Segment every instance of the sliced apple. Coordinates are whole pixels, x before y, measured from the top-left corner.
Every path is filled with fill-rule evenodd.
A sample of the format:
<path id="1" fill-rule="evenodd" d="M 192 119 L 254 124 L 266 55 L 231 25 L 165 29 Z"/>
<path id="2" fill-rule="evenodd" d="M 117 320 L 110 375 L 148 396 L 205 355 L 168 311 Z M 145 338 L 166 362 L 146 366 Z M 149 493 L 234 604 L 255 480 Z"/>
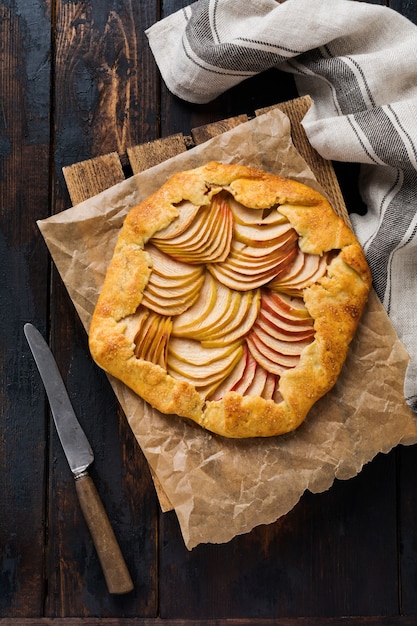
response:
<path id="1" fill-rule="evenodd" d="M 286 357 L 298 357 L 306 346 L 311 343 L 311 338 L 301 339 L 298 341 L 288 341 L 280 339 L 274 336 L 258 324 L 255 323 L 249 336 L 256 335 L 256 338 L 269 349 L 268 355 L 272 351 L 278 355 L 277 357 L 280 361 L 283 364 L 287 363 Z M 291 358 L 288 362 L 291 367 L 292 360 Z"/>
<path id="2" fill-rule="evenodd" d="M 237 266 L 228 262 L 212 264 L 208 267 L 209 272 L 215 276 L 217 280 L 231 289 L 245 291 L 258 289 L 268 283 L 279 274 L 284 271 L 286 266 L 290 263 L 296 252 L 291 251 L 282 258 L 271 265 L 273 266 L 266 265 L 266 269 L 258 268 L 258 272 L 253 266 L 247 265 L 252 268 L 250 272 L 246 270 L 244 264 Z"/>
<path id="3" fill-rule="evenodd" d="M 232 250 L 226 260 L 222 265 L 238 271 L 253 275 L 268 271 L 275 268 L 281 268 L 284 266 L 290 267 L 297 253 L 296 249 L 293 245 L 289 244 L 273 250 L 269 253 L 263 256 L 251 256 L 247 249 L 239 250 Z"/>
<path id="4" fill-rule="evenodd" d="M 188 267 L 197 270 L 189 273 L 188 276 L 172 276 L 167 273 L 164 275 L 158 274 L 156 271 L 152 271 L 149 282 L 155 289 L 170 289 L 174 286 L 177 288 L 182 288 L 191 287 L 204 273 L 204 266 L 196 265 L 189 265 Z"/>
<path id="5" fill-rule="evenodd" d="M 280 377 L 275 374 L 268 372 L 264 387 L 261 396 L 263 399 L 268 400 L 274 399 L 279 383 L 279 379 Z"/>
<path id="6" fill-rule="evenodd" d="M 173 323 L 173 332 L 174 336 L 182 336 L 183 333 L 187 333 L 190 329 L 194 328 L 196 323 L 203 321 L 210 313 L 216 303 L 217 291 L 217 287 L 215 279 L 210 273 L 206 272 L 204 278 L 199 297 L 193 305 L 182 314 L 174 318 Z"/>
<path id="7" fill-rule="evenodd" d="M 256 321 L 256 325 L 260 327 L 265 333 L 269 334 L 274 338 L 283 341 L 294 342 L 312 339 L 314 337 L 315 331 L 313 325 L 309 324 L 305 326 L 306 327 L 292 324 L 287 324 L 278 318 L 262 311 Z"/>
<path id="8" fill-rule="evenodd" d="M 191 301 L 196 295 L 197 297 L 204 281 L 204 275 L 201 275 L 190 284 L 182 285 L 173 281 L 168 280 L 166 285 L 162 287 L 157 284 L 155 286 L 154 281 L 149 281 L 146 289 L 156 298 L 160 299 L 162 301 L 166 300 L 167 304 L 171 302 L 180 304 L 178 301 L 182 298 L 184 298 Z"/>
<path id="9" fill-rule="evenodd" d="M 148 314 L 148 310 L 140 305 L 135 313 L 126 317 L 123 319 L 121 331 L 129 342 L 133 343 L 136 335 L 142 323 L 143 316 Z"/>
<path id="10" fill-rule="evenodd" d="M 236 364 L 241 358 L 243 349 L 242 342 L 237 342 L 221 348 L 212 349 L 202 348 L 199 342 L 191 339 L 177 338 L 171 338 L 168 349 L 167 366 L 168 371 L 174 377 L 187 380 L 197 387 L 203 387 L 216 383 L 220 383 L 232 370 Z"/>
<path id="11" fill-rule="evenodd" d="M 188 291 L 179 289 L 162 290 L 154 290 L 149 284 L 143 295 L 142 304 L 151 310 L 161 315 L 176 316 L 181 314 L 194 304 L 198 298 L 201 285 L 205 281 L 202 275 Z"/>
<path id="12" fill-rule="evenodd" d="M 274 374 L 270 374 L 253 356 L 247 345 L 245 347 L 245 365 L 243 369 L 241 377 L 233 386 L 231 390 L 242 395 L 252 395 L 264 397 L 265 392 L 267 397 L 264 399 L 271 399 L 275 389 L 277 376 Z M 271 383 L 273 379 L 273 385 Z"/>
<path id="13" fill-rule="evenodd" d="M 204 322 L 198 325 L 195 331 L 195 337 L 201 341 L 208 340 L 214 338 L 222 337 L 225 333 L 225 328 L 233 321 L 239 310 L 242 298 L 240 293 L 229 289 L 223 286 L 219 286 L 218 291 L 218 297 L 216 305 L 211 313 Z M 230 294 L 221 296 L 223 289 L 227 289 Z"/>
<path id="14" fill-rule="evenodd" d="M 245 395 L 259 396 L 262 397 L 265 387 L 268 376 L 267 370 L 257 363 L 254 376 L 252 381 L 246 390 Z"/>
<path id="15" fill-rule="evenodd" d="M 296 280 L 296 279 L 303 268 L 305 263 L 305 253 L 297 247 L 297 253 L 293 260 L 292 264 L 290 265 L 286 274 L 275 281 L 271 281 L 270 286 L 274 285 L 286 281 Z"/>
<path id="16" fill-rule="evenodd" d="M 167 348 L 172 327 L 172 322 L 170 317 L 158 315 L 140 306 L 136 314 L 132 318 L 132 327 L 134 322 L 136 325 L 136 330 L 134 338 L 135 348 L 134 352 L 137 358 L 147 360 L 166 368 L 167 352 Z"/>
<path id="17" fill-rule="evenodd" d="M 197 339 L 203 338 L 212 332 L 212 330 L 227 324 L 229 320 L 228 316 L 233 316 L 238 308 L 241 297 L 239 293 L 231 290 L 214 279 L 210 284 L 210 293 L 207 287 L 207 293 L 209 296 L 208 304 L 211 306 L 204 308 L 205 314 L 199 315 L 194 314 L 197 306 L 187 310 L 184 314 L 177 317 L 174 322 L 173 335 L 179 337 L 189 337 Z M 201 301 L 204 296 L 204 292 L 200 297 Z"/>
<path id="18" fill-rule="evenodd" d="M 269 290 L 263 290 L 261 301 L 261 310 L 265 310 L 285 320 L 295 324 L 305 324 L 307 320 L 312 322 L 312 319 L 301 297 L 295 297 Z"/>
<path id="19" fill-rule="evenodd" d="M 248 226 L 240 224 L 235 222 L 234 231 L 234 235 L 236 240 L 248 245 L 265 246 L 278 242 L 290 232 L 295 232 L 290 223 L 286 221 L 285 223 L 262 224 L 255 224 Z"/>
<path id="20" fill-rule="evenodd" d="M 170 318 L 166 317 L 164 321 L 160 327 L 161 330 L 159 339 L 156 337 L 154 341 L 153 350 L 154 357 L 154 362 L 162 367 L 166 369 L 167 358 L 170 335 L 172 328 L 172 323 Z"/>
<path id="21" fill-rule="evenodd" d="M 246 343 L 245 348 L 245 353 L 244 366 L 241 377 L 231 388 L 230 390 L 240 394 L 241 395 L 245 395 L 247 390 L 250 386 L 254 379 L 257 366 L 257 362 L 252 355 Z"/>
<path id="22" fill-rule="evenodd" d="M 149 243 L 145 248 L 152 260 L 152 271 L 143 294 L 142 304 L 157 313 L 170 316 L 178 315 L 191 306 L 197 300 L 204 278 L 204 265 L 197 265 L 193 266 L 176 260 L 165 254 Z"/>
<path id="23" fill-rule="evenodd" d="M 149 311 L 149 312 L 142 317 L 142 322 L 134 340 L 135 346 L 135 354 L 137 358 L 153 361 L 149 356 L 150 350 L 150 345 L 151 345 L 157 330 L 159 323 L 159 317 Z"/>
<path id="24" fill-rule="evenodd" d="M 295 367 L 298 363 L 302 352 L 314 340 L 314 333 L 313 322 L 301 298 L 293 299 L 267 291 L 262 294 L 261 301 L 261 309 L 258 317 L 246 339 L 251 354 L 266 370 L 274 374 L 281 375 L 284 369 Z"/>
<path id="25" fill-rule="evenodd" d="M 205 317 L 200 316 L 191 321 L 189 311 L 174 319 L 172 336 L 193 338 L 200 341 L 205 348 L 217 347 L 234 342 L 248 332 L 256 318 L 259 308 L 259 293 L 254 297 L 253 292 L 242 293 L 234 291 L 215 281 L 215 288 L 214 305 Z M 183 323 L 185 318 L 187 323 Z"/>
<path id="26" fill-rule="evenodd" d="M 219 347 L 225 344 L 231 343 L 243 337 L 249 332 L 258 316 L 260 304 L 260 292 L 258 290 L 241 293 L 239 308 L 231 320 L 224 326 L 211 334 L 208 338 L 202 339 L 201 343 L 203 347 Z"/>
<path id="27" fill-rule="evenodd" d="M 158 326 L 154 334 L 153 341 L 149 344 L 148 355 L 147 359 L 160 366 L 166 369 L 167 351 L 171 328 L 171 320 L 167 317 L 161 317 Z"/>
<path id="28" fill-rule="evenodd" d="M 282 274 L 287 272 L 297 253 L 298 248 L 297 244 L 298 236 L 288 223 L 284 223 L 273 228 L 284 228 L 282 236 L 277 239 L 270 241 L 266 239 L 260 242 L 253 239 L 250 244 L 234 239 L 231 245 L 230 253 L 224 262 L 209 265 L 209 271 L 221 282 L 233 289 L 244 291 L 261 287 Z M 256 228 L 249 227 L 250 232 L 256 237 Z"/>
<path id="29" fill-rule="evenodd" d="M 309 335 L 312 331 L 314 333 L 313 320 L 310 318 L 303 321 L 298 319 L 289 319 L 284 317 L 285 313 L 284 311 L 281 316 L 264 307 L 260 309 L 258 320 L 264 322 L 270 326 L 275 327 L 282 333 L 286 335 L 291 335 L 299 333 Z"/>
<path id="30" fill-rule="evenodd" d="M 324 256 L 319 258 L 318 264 L 314 264 L 314 270 L 312 271 L 301 272 L 295 284 L 293 284 L 293 294 L 299 293 L 311 285 L 318 281 L 326 274 L 328 265 L 327 258 Z M 283 291 L 289 295 L 291 295 L 290 288 L 291 290 L 291 285 L 287 285 Z"/>
<path id="31" fill-rule="evenodd" d="M 288 369 L 296 366 L 299 361 L 299 356 L 290 356 L 279 355 L 261 342 L 256 334 L 252 333 L 246 339 L 248 347 L 254 359 L 268 371 L 279 376 Z"/>
<path id="32" fill-rule="evenodd" d="M 291 295 L 300 295 L 305 288 L 316 282 L 326 274 L 328 264 L 327 255 L 321 256 L 310 254 L 305 254 L 300 251 L 303 258 L 302 266 L 298 269 L 300 258 L 299 254 L 296 260 L 296 268 L 292 267 L 288 274 L 278 277 L 272 281 L 269 286 L 272 289 Z"/>
<path id="33" fill-rule="evenodd" d="M 182 363 L 190 364 L 192 368 L 196 368 L 196 378 L 204 378 L 204 374 L 202 371 L 205 365 L 209 365 L 213 363 L 217 363 L 235 352 L 239 349 L 242 343 L 240 341 L 220 348 L 212 349 L 208 349 L 202 348 L 199 342 L 193 339 L 185 338 L 171 337 L 169 348 L 169 353 L 172 363 L 176 359 Z"/>
<path id="34" fill-rule="evenodd" d="M 278 378 L 277 382 L 272 399 L 274 402 L 278 404 L 283 401 L 283 398 L 280 392 L 279 385 L 279 380 Z"/>
<path id="35" fill-rule="evenodd" d="M 210 205 L 203 206 L 185 230 L 176 236 L 167 238 L 160 237 L 160 233 L 152 239 L 152 243 L 165 253 L 180 261 L 188 263 L 210 263 L 224 260 L 229 253 L 233 234 L 233 216 L 227 202 L 221 194 L 214 196 Z"/>
<path id="36" fill-rule="evenodd" d="M 226 259 L 230 251 L 231 244 L 233 233 L 233 218 L 227 204 L 223 202 L 223 205 L 218 207 L 216 211 L 212 209 L 212 219 L 210 237 L 207 241 L 204 246 L 200 246 L 198 250 L 198 257 L 205 262 L 215 263 L 220 262 Z M 213 209 L 213 203 L 220 201 L 215 198 L 212 204 Z"/>
<path id="37" fill-rule="evenodd" d="M 174 278 L 182 283 L 189 280 L 193 280 L 198 276 L 204 272 L 204 264 L 198 265 L 193 264 L 193 265 L 173 259 L 170 255 L 164 253 L 155 246 L 148 242 L 145 246 L 145 251 L 149 253 L 152 261 L 152 273 L 153 279 L 160 280 Z"/>
<path id="38" fill-rule="evenodd" d="M 171 256 L 179 254 L 184 250 L 193 252 L 199 249 L 200 246 L 205 244 L 210 236 L 212 226 L 211 211 L 210 206 L 206 206 L 201 208 L 189 226 L 177 236 L 164 239 L 158 236 L 154 236 L 151 241 L 156 246 L 163 251 Z"/>
<path id="39" fill-rule="evenodd" d="M 208 269 L 211 274 L 219 281 L 231 289 L 237 289 L 243 291 L 253 290 L 258 288 L 269 282 L 276 274 L 274 270 L 270 270 L 258 276 L 248 276 L 244 273 L 238 272 L 231 268 L 226 266 L 211 265 Z"/>
<path id="40" fill-rule="evenodd" d="M 209 315 L 195 325 L 192 331 L 194 338 L 201 340 L 206 339 L 221 333 L 223 329 L 237 313 L 241 299 L 241 294 L 235 291 L 229 289 L 216 281 L 216 300 L 215 305 Z"/>
<path id="41" fill-rule="evenodd" d="M 223 382 L 218 385 L 217 388 L 206 394 L 206 398 L 212 401 L 222 399 L 227 392 L 233 391 L 242 395 L 253 395 L 262 397 L 265 399 L 272 399 L 276 391 L 278 383 L 279 377 L 265 370 L 254 358 L 246 345 L 244 345 L 242 357 Z"/>
<path id="42" fill-rule="evenodd" d="M 246 258 L 256 263 L 260 260 L 268 258 L 274 255 L 278 255 L 286 253 L 290 249 L 297 248 L 298 238 L 295 231 L 289 230 L 281 239 L 272 241 L 265 245 L 261 245 L 253 244 L 249 245 L 234 239 L 231 246 L 231 254 L 236 257 Z"/>
<path id="43" fill-rule="evenodd" d="M 204 276 L 202 275 L 191 285 L 184 288 L 179 288 L 164 289 L 154 288 L 152 284 L 148 284 L 147 288 L 143 295 L 142 303 L 152 310 L 162 315 L 168 315 L 173 316 L 178 315 L 194 304 L 198 297 L 202 285 L 204 281 Z"/>
<path id="44" fill-rule="evenodd" d="M 168 239 L 176 237 L 186 230 L 192 222 L 200 210 L 200 207 L 195 205 L 188 201 L 183 201 L 177 206 L 179 213 L 177 217 L 165 228 L 157 232 L 157 238 L 164 239 Z"/>
<path id="45" fill-rule="evenodd" d="M 238 202 L 231 196 L 229 202 L 236 223 L 244 225 L 273 224 L 284 223 L 289 222 L 285 216 L 278 212 L 277 207 L 273 207 L 266 209 L 253 209 L 245 206 Z"/>
<path id="46" fill-rule="evenodd" d="M 241 358 L 240 358 L 231 371 L 220 383 L 214 386 L 208 387 L 204 390 L 204 394 L 207 399 L 211 401 L 220 400 L 228 392 L 234 389 L 235 385 L 241 380 L 245 369 L 248 356 L 249 353 L 246 345 L 243 345 Z"/>
<path id="47" fill-rule="evenodd" d="M 298 248 L 297 244 L 298 240 L 290 230 L 280 241 L 269 242 L 269 245 L 262 246 L 250 245 L 234 240 L 232 242 L 230 253 L 228 258 L 232 257 L 233 258 L 245 260 L 258 264 L 263 262 L 271 258 L 278 258 L 285 255 L 290 250 Z"/>

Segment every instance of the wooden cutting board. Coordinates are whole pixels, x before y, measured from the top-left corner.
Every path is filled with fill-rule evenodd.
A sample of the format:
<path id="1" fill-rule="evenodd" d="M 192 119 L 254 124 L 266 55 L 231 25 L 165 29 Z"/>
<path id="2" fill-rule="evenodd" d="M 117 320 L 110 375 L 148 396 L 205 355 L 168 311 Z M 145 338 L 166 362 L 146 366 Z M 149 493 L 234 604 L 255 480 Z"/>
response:
<path id="1" fill-rule="evenodd" d="M 251 119 L 246 115 L 241 115 L 192 129 L 190 137 L 178 134 L 129 148 L 126 153 L 121 155 L 115 152 L 63 167 L 63 172 L 72 204 L 75 205 L 86 200 L 133 175 L 143 171 L 183 152 L 239 125 Z M 310 167 L 319 183 L 327 194 L 336 212 L 349 224 L 348 214 L 332 164 L 321 157 L 309 143 L 301 122 L 311 105 L 311 98 L 303 97 L 260 110 L 255 111 L 254 116 L 262 115 L 277 107 L 288 117 L 291 123 L 291 135 L 295 147 Z M 157 478 L 151 470 L 152 476 L 159 499 L 162 510 L 167 511 L 173 508 Z"/>
<path id="2" fill-rule="evenodd" d="M 123 156 L 115 152 L 77 163 L 63 168 L 63 172 L 73 206 L 124 180 L 127 176 L 141 172 L 233 128 L 251 119 L 246 115 L 241 115 L 192 129 L 190 137 L 178 134 L 129 148 Z M 339 215 L 349 222 L 348 215 L 335 173 L 331 162 L 323 159 L 313 148 L 308 141 L 301 123 L 311 104 L 310 97 L 303 97 L 260 110 L 255 111 L 254 116 L 263 115 L 277 106 L 290 120 L 294 145 L 313 171 L 318 181 L 327 193 L 334 208 Z"/>

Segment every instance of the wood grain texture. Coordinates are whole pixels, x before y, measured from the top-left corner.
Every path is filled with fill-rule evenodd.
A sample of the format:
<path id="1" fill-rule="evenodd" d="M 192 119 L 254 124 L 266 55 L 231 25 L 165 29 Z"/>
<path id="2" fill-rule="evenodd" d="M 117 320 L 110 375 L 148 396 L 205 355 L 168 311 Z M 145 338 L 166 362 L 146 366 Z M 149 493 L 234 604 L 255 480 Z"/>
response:
<path id="1" fill-rule="evenodd" d="M 390 616 L 382 615 L 374 616 L 362 615 L 354 617 L 293 617 L 283 618 L 278 620 L 274 618 L 260 618 L 256 620 L 252 618 L 242 619 L 212 619 L 190 620 L 180 619 L 142 618 L 138 617 L 130 618 L 96 618 L 92 617 L 82 618 L 29 618 L 23 619 L 18 622 L 12 619 L 0 619 L 0 626 L 50 626 L 103 626 L 160 626 L 415 626 L 415 617 L 404 616 Z"/>
<path id="2" fill-rule="evenodd" d="M 64 123 L 58 130 L 63 140 L 59 142 L 58 147 L 70 147 L 71 153 L 65 152 L 65 164 L 77 162 L 86 158 L 116 151 L 123 154 L 128 146 L 154 139 L 157 129 L 157 111 L 155 107 L 155 90 L 158 86 L 157 73 L 144 33 L 145 29 L 158 19 L 158 2 L 135 2 L 131 0 L 116 6 L 110 1 L 72 2 L 59 2 L 57 16 L 56 64 L 60 71 L 56 76 L 56 105 L 59 115 Z"/>
<path id="3" fill-rule="evenodd" d="M 274 69 L 249 79 L 207 105 L 192 106 L 170 95 L 161 80 L 143 31 L 156 20 L 190 4 L 188 0 L 141 1 L 85 0 L 32 0 L 28 3 L 9 1 L 0 6 L 0 183 L 0 303 L 2 307 L 0 378 L 0 626 L 250 626 L 409 626 L 416 624 L 417 526 L 417 448 L 401 448 L 376 458 L 353 480 L 335 483 L 326 494 L 306 494 L 291 513 L 276 522 L 239 537 L 224 545 L 201 545 L 190 552 L 185 549 L 174 512 L 161 514 L 150 472 L 105 376 L 90 360 L 86 335 L 58 274 L 50 264 L 46 249 L 36 226 L 36 220 L 67 209 L 76 199 L 69 195 L 65 178 L 74 180 L 83 197 L 128 174 L 123 156 L 139 145 L 156 142 L 155 159 L 164 157 L 159 139 L 178 135 L 188 149 L 192 129 L 199 129 L 202 140 L 227 120 L 296 98 L 293 77 Z M 74 482 L 50 418 L 42 388 L 23 336 L 23 323 L 32 321 L 50 340 L 78 416 L 94 448 L 95 458 L 91 473 L 113 525 L 135 585 L 134 593 L 118 597 L 110 596 L 77 499 Z M 356 184 L 357 171 L 337 166 L 344 198 Z M 392 1 L 390 6 L 416 22 L 417 0 Z M 93 169 L 87 181 L 77 178 L 82 174 L 74 164 L 91 159 Z M 112 154 L 114 172 L 104 181 L 103 162 L 95 158 Z M 131 170 L 145 166 L 137 154 Z"/>
<path id="4" fill-rule="evenodd" d="M 90 476 L 78 476 L 75 483 L 76 490 L 83 514 L 89 528 L 106 581 L 109 593 L 114 594 L 123 594 L 131 592 L 134 586 L 110 522 L 94 484 Z"/>
<path id="5" fill-rule="evenodd" d="M 95 459 L 91 473 L 111 522 L 135 585 L 135 591 L 121 599 L 108 594 L 101 568 L 78 504 L 73 483 L 53 428 L 50 434 L 51 470 L 49 488 L 49 543 L 46 570 L 50 591 L 45 599 L 44 615 L 69 616 L 155 616 L 157 612 L 157 538 L 158 507 L 148 467 L 112 391 L 106 376 L 94 365 L 89 354 L 86 334 L 57 273 L 53 269 L 51 287 L 52 345 L 79 418 L 94 449 Z M 124 154 L 129 146 L 158 136 L 157 99 L 159 88 L 155 67 L 145 40 L 144 29 L 157 19 L 158 2 L 125 2 L 117 7 L 111 0 L 94 0 L 86 2 L 58 2 L 55 15 L 55 63 L 57 68 L 53 91 L 55 111 L 54 159 L 55 171 L 53 213 L 65 210 L 71 203 L 61 170 L 84 159 L 93 159 L 90 181 L 82 193 L 101 189 L 103 184 L 103 161 L 95 159 L 103 154 L 113 155 L 109 182 L 122 176 L 115 154 Z M 76 168 L 68 174 L 80 175 Z"/>
<path id="6" fill-rule="evenodd" d="M 252 618 L 236 619 L 199 619 L 190 621 L 183 619 L 142 618 L 138 617 L 130 618 L 96 618 L 92 617 L 82 618 L 28 618 L 17 621 L 10 619 L 0 619 L 0 626 L 50 626 L 107 626 L 415 626 L 415 617 L 402 615 L 387 616 L 383 615 L 374 616 L 362 615 L 353 617 L 346 616 L 342 618 L 338 617 L 291 617 L 279 619 L 273 618 L 260 618 L 256 620 Z"/>
<path id="7" fill-rule="evenodd" d="M 398 12 L 404 16 L 415 24 L 417 24 L 417 8 L 415 2 L 412 0 L 390 0 L 388 6 L 394 10 Z"/>
<path id="8" fill-rule="evenodd" d="M 109 154 L 97 157 L 84 161 L 82 167 L 79 162 L 63 168 L 63 172 L 65 180 L 70 196 L 72 204 L 75 205 L 124 180 L 125 178 L 121 161 L 117 151 Z"/>
<path id="9" fill-rule="evenodd" d="M 0 339 L 0 616 L 18 616 L 35 615 L 41 613 L 45 588 L 43 575 L 46 532 L 45 508 L 47 464 L 45 460 L 46 438 L 46 410 L 44 397 L 33 367 L 33 361 L 23 334 L 23 324 L 31 320 L 45 332 L 47 319 L 48 277 L 48 257 L 35 226 L 35 218 L 47 217 L 49 204 L 49 132 L 50 108 L 49 89 L 50 63 L 48 59 L 50 24 L 46 3 L 23 5 L 18 12 L 13 3 L 2 3 L 0 7 L 0 270 L 0 298 L 1 314 Z"/>
<path id="10" fill-rule="evenodd" d="M 192 136 L 195 144 L 201 144 L 222 133 L 232 129 L 249 120 L 247 115 L 239 115 L 233 117 L 203 125 L 192 129 Z"/>
<path id="11" fill-rule="evenodd" d="M 134 174 L 141 172 L 161 163 L 167 159 L 175 156 L 187 150 L 187 140 L 182 134 L 178 133 L 168 137 L 154 140 L 154 141 L 128 148 L 127 153 L 132 170 Z"/>
<path id="12" fill-rule="evenodd" d="M 161 533 L 166 539 L 161 552 L 161 583 L 166 591 L 161 600 L 161 616 L 194 619 L 203 614 L 208 617 L 234 618 L 238 616 L 250 616 L 254 620 L 266 615 L 280 618 L 304 616 L 323 618 L 333 616 L 396 614 L 398 610 L 394 566 L 396 559 L 395 511 L 386 511 L 386 501 L 395 490 L 395 457 L 380 457 L 355 479 L 345 482 L 336 482 L 330 491 L 322 494 L 306 494 L 292 511 L 274 524 L 256 529 L 249 534 L 237 537 L 224 546 L 201 545 L 189 552 L 180 548 L 178 523 L 172 514 L 163 517 Z M 194 589 L 187 606 L 182 605 L 180 589 L 187 584 Z"/>

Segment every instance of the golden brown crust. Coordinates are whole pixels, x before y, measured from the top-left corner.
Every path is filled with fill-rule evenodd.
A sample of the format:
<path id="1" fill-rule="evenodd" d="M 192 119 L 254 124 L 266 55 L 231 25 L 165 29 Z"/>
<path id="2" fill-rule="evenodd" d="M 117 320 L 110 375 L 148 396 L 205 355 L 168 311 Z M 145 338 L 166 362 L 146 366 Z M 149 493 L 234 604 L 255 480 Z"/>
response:
<path id="1" fill-rule="evenodd" d="M 153 195 L 130 211 L 121 230 L 102 290 L 93 315 L 89 335 L 89 343 L 92 356 L 101 367 L 126 384 L 158 410 L 189 418 L 212 432 L 228 437 L 267 437 L 292 431 L 302 423 L 314 403 L 332 388 L 338 378 L 367 299 L 371 283 L 370 272 L 362 250 L 354 234 L 335 213 L 325 198 L 314 190 L 300 183 L 242 166 L 212 162 L 194 170 L 175 174 Z M 191 383 L 175 378 L 160 366 L 136 357 L 134 340 L 126 333 L 127 319 L 138 309 L 151 272 L 151 260 L 143 247 L 155 234 L 168 226 L 179 214 L 179 205 L 186 200 L 200 207 L 210 204 L 212 198 L 222 188 L 245 206 L 262 209 L 279 205 L 279 212 L 285 216 L 299 235 L 299 246 L 305 253 L 320 255 L 332 250 L 338 251 L 329 263 L 326 274 L 316 282 L 304 290 L 303 299 L 314 322 L 315 338 L 302 352 L 298 365 L 282 373 L 279 385 L 282 401 L 267 400 L 255 395 L 242 396 L 231 390 L 221 400 L 206 401 Z"/>

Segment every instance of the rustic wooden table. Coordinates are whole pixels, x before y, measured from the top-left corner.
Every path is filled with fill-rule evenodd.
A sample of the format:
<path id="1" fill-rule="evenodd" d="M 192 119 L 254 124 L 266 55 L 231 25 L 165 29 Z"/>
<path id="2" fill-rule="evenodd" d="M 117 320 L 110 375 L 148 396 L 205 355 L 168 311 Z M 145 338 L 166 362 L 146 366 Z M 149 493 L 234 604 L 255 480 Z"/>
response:
<path id="1" fill-rule="evenodd" d="M 328 626 L 338 624 L 410 625 L 417 623 L 417 448 L 400 448 L 374 459 L 354 480 L 336 483 L 328 492 L 318 495 L 306 494 L 286 517 L 223 545 L 202 545 L 189 552 L 184 545 L 174 512 L 161 513 L 148 466 L 128 426 L 104 374 L 91 362 L 85 333 L 35 223 L 72 205 L 62 171 L 65 166 L 115 151 L 123 156 L 129 147 L 178 133 L 188 136 L 194 128 L 290 99 L 297 96 L 291 76 L 274 71 L 253 78 L 208 105 L 196 106 L 178 100 L 165 90 L 143 31 L 162 16 L 189 4 L 188 0 L 84 0 L 32 0 L 28 2 L 7 1 L 0 4 L 0 128 L 1 180 L 0 301 L 2 313 L 0 367 L 1 376 L 0 399 L 0 625 L 31 624 L 78 624 L 140 625 L 229 624 Z M 75 495 L 74 483 L 49 415 L 48 405 L 23 334 L 24 322 L 33 322 L 50 341 L 75 408 L 93 446 L 96 458 L 92 473 L 135 582 L 135 591 L 123 596 L 110 596 Z M 359 201 L 351 178 L 357 176 L 356 166 L 337 165 L 336 169 L 348 208 Z M 417 0 L 389 0 L 385 3 L 417 23 Z"/>

